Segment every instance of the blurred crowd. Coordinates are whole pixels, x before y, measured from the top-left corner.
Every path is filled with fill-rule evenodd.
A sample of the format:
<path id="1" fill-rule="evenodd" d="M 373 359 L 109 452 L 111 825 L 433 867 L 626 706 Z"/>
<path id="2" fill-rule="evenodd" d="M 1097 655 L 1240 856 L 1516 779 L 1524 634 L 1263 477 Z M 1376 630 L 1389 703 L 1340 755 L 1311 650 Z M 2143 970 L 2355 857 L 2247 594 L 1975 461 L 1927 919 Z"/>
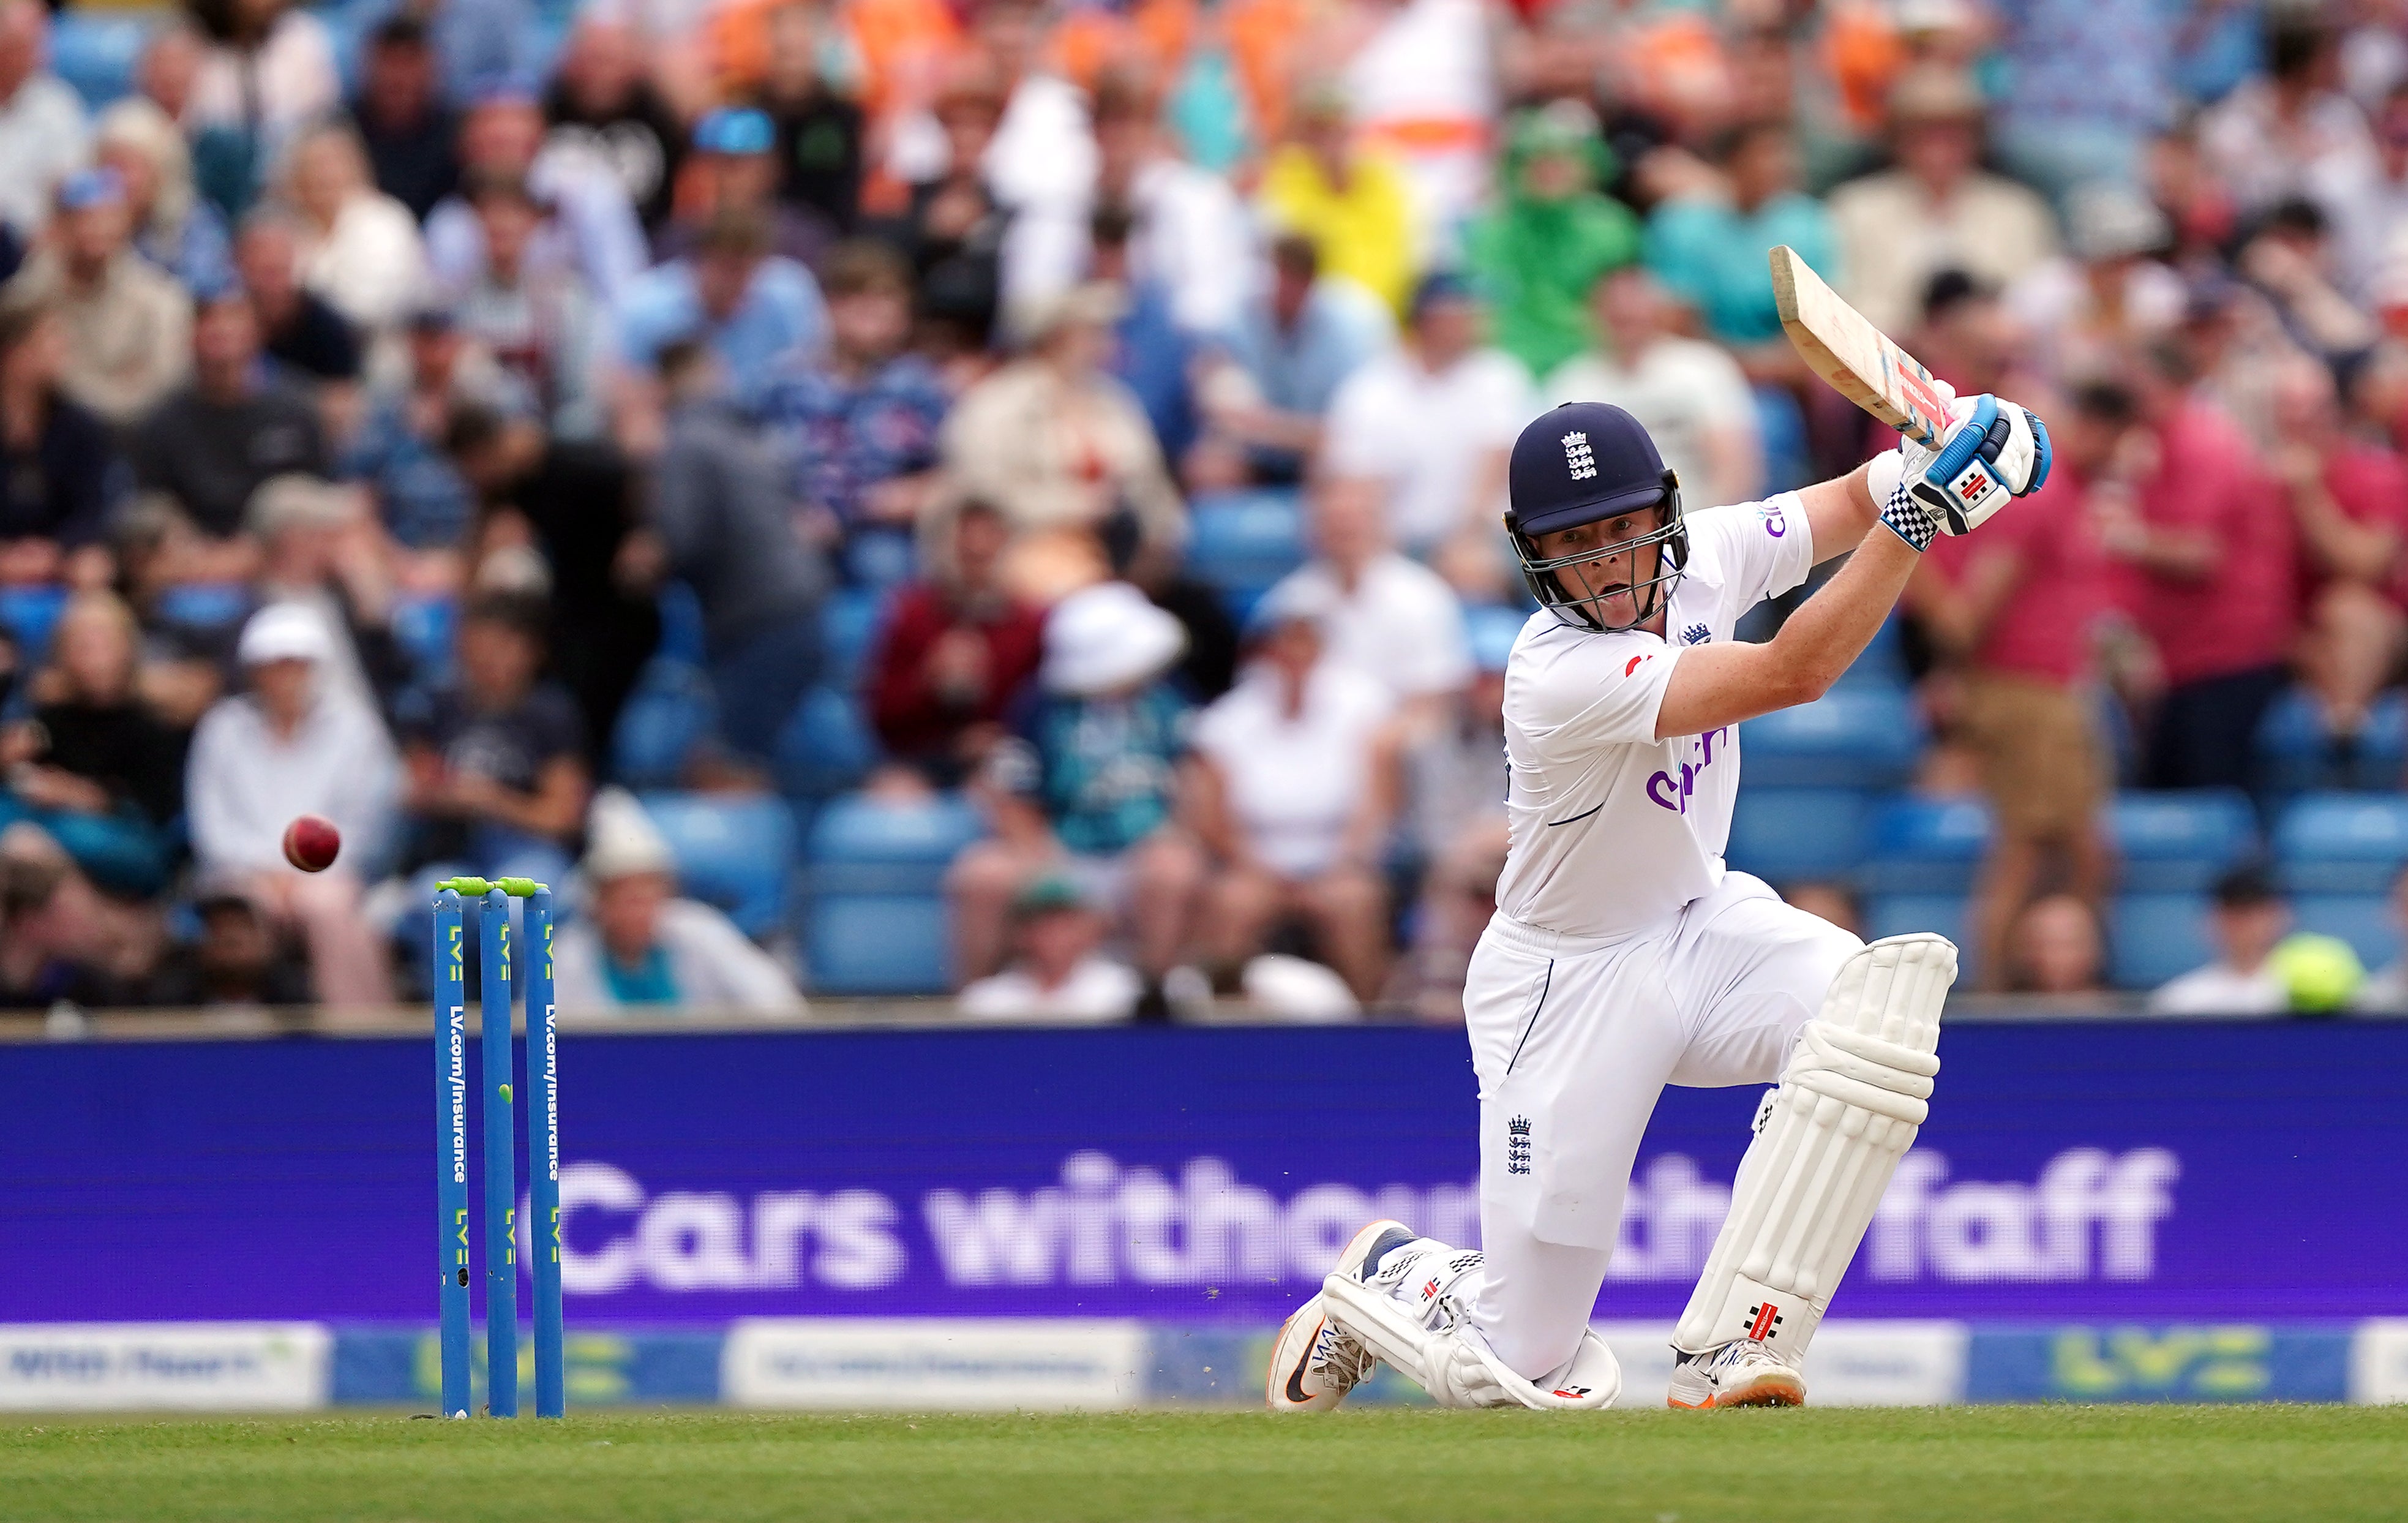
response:
<path id="1" fill-rule="evenodd" d="M 1779 329 L 1764 254 L 1786 242 L 1958 390 L 2009 394 L 2048 419 L 2058 466 L 2040 496 L 1930 558 L 1908 599 L 1910 665 L 1935 739 L 1917 786 L 1986 794 L 1999 824 L 1971 927 L 1985 981 L 2064 992 L 2097 979 L 2099 914 L 2116 870 L 2096 822 L 2108 787 L 2246 787 L 2269 706 L 2296 699 L 2340 776 L 2401 671 L 2408 580 L 2408 10 L 2396 0 L 200 0 L 157 14 L 121 93 L 78 90 L 50 71 L 50 9 L 0 0 L 0 1004 L 384 1004 L 422 984 L 426 885 L 453 870 L 575 884 L 565 1002 L 799 1009 L 792 941 L 679 894 L 676 858 L 623 782 L 818 805 L 839 789 L 898 801 L 967 789 L 988 828 L 949 870 L 951 977 L 968 1013 L 1123 1018 L 1219 997 L 1304 1017 L 1383 1005 L 1449 1013 L 1502 859 L 1500 671 L 1527 605 L 1498 527 L 1507 448 L 1523 423 L 1567 398 L 1617 402 L 1649 426 L 1694 511 L 1842 472 L 1891 440 L 1801 366 Z M 1234 586 L 1189 552 L 1217 503 L 1298 515 L 1306 559 L 1268 588 Z M 645 779 L 626 761 L 665 642 L 682 642 L 712 722 Z M 287 870 L 278 837 L 303 810 L 337 820 L 347 849 L 326 874 Z M 877 611 L 857 670 L 828 641 L 832 598 Z"/>

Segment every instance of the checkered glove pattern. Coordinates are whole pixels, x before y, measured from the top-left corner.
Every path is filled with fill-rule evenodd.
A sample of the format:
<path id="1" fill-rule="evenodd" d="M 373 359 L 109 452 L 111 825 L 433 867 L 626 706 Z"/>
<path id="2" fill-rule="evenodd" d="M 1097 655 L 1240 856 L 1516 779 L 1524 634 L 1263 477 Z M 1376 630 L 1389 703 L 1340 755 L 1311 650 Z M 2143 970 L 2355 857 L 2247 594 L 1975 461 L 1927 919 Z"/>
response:
<path id="1" fill-rule="evenodd" d="M 1880 522 L 1896 533 L 1918 553 L 1928 550 L 1940 532 L 1940 522 L 1909 490 L 1906 482 L 1902 481 L 1891 490 L 1880 514 Z"/>

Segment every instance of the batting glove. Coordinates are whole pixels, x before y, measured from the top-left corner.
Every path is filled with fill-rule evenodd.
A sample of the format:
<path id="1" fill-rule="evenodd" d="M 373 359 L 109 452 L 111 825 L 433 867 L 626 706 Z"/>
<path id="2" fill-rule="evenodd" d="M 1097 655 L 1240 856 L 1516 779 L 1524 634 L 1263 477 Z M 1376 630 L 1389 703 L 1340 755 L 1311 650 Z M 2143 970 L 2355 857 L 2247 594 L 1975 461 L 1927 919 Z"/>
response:
<path id="1" fill-rule="evenodd" d="M 2042 421 L 2021 406 L 1986 394 L 1956 402 L 1956 420 L 1936 450 L 1910 441 L 1874 460 L 1869 481 L 1885 523 L 1918 550 L 1927 549 L 1936 534 L 1966 535 L 2013 499 L 2035 492 L 2046 480 L 2053 453 Z"/>

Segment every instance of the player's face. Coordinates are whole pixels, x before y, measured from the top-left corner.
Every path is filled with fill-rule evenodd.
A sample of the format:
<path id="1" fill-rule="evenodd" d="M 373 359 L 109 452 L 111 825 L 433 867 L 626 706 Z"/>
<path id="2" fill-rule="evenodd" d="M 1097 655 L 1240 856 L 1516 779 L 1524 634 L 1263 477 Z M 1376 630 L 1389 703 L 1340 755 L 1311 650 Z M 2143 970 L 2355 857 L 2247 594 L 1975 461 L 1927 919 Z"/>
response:
<path id="1" fill-rule="evenodd" d="M 1540 536 L 1537 543 L 1541 556 L 1550 560 L 1571 555 L 1592 555 L 1561 568 L 1555 574 L 1572 598 L 1586 599 L 1600 622 L 1611 627 L 1630 627 L 1640 617 L 1639 596 L 1633 589 L 1656 579 L 1660 568 L 1661 545 L 1650 544 L 1631 548 L 1628 543 L 1661 527 L 1662 509 L 1651 506 Z M 1660 623 L 1663 611 L 1659 602 L 1650 625 Z"/>

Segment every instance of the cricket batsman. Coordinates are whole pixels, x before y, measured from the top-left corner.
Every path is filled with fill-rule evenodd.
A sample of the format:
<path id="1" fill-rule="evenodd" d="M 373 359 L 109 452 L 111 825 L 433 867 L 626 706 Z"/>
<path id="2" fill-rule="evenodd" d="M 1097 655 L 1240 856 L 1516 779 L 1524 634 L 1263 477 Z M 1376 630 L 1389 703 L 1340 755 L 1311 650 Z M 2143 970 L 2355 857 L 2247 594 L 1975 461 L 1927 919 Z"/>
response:
<path id="1" fill-rule="evenodd" d="M 1450 1247 L 1389 1220 L 1367 1227 L 1276 1341 L 1267 1388 L 1273 1410 L 1328 1409 L 1385 1359 L 1449 1407 L 1602 1408 L 1619 1393 L 1619 1366 L 1590 1327 L 1643 1128 L 1663 1087 L 1768 1084 L 1720 1234 L 1676 1331 L 1671 1406 L 1795 1405 L 1804 1401 L 1803 1355 L 1933 1090 L 1940 1011 L 1956 971 L 1956 948 L 1934 933 L 1861 942 L 1722 862 L 1740 774 L 1739 723 L 1821 697 L 1872 639 L 1937 533 L 1967 534 L 2047 476 L 2046 431 L 2026 409 L 1987 395 L 1954 401 L 1936 448 L 1907 441 L 1844 477 L 1756 502 L 1684 513 L 1677 480 L 1632 416 L 1608 404 L 1568 403 L 1524 428 L 1512 453 L 1507 526 L 1539 610 L 1517 638 L 1504 698 L 1511 850 L 1466 983 L 1465 1012 L 1479 1086 L 1483 1252 Z M 1758 600 L 1799 585 L 1816 563 L 1852 550 L 1852 559 L 1765 644 L 1735 641 L 1733 625 Z"/>

